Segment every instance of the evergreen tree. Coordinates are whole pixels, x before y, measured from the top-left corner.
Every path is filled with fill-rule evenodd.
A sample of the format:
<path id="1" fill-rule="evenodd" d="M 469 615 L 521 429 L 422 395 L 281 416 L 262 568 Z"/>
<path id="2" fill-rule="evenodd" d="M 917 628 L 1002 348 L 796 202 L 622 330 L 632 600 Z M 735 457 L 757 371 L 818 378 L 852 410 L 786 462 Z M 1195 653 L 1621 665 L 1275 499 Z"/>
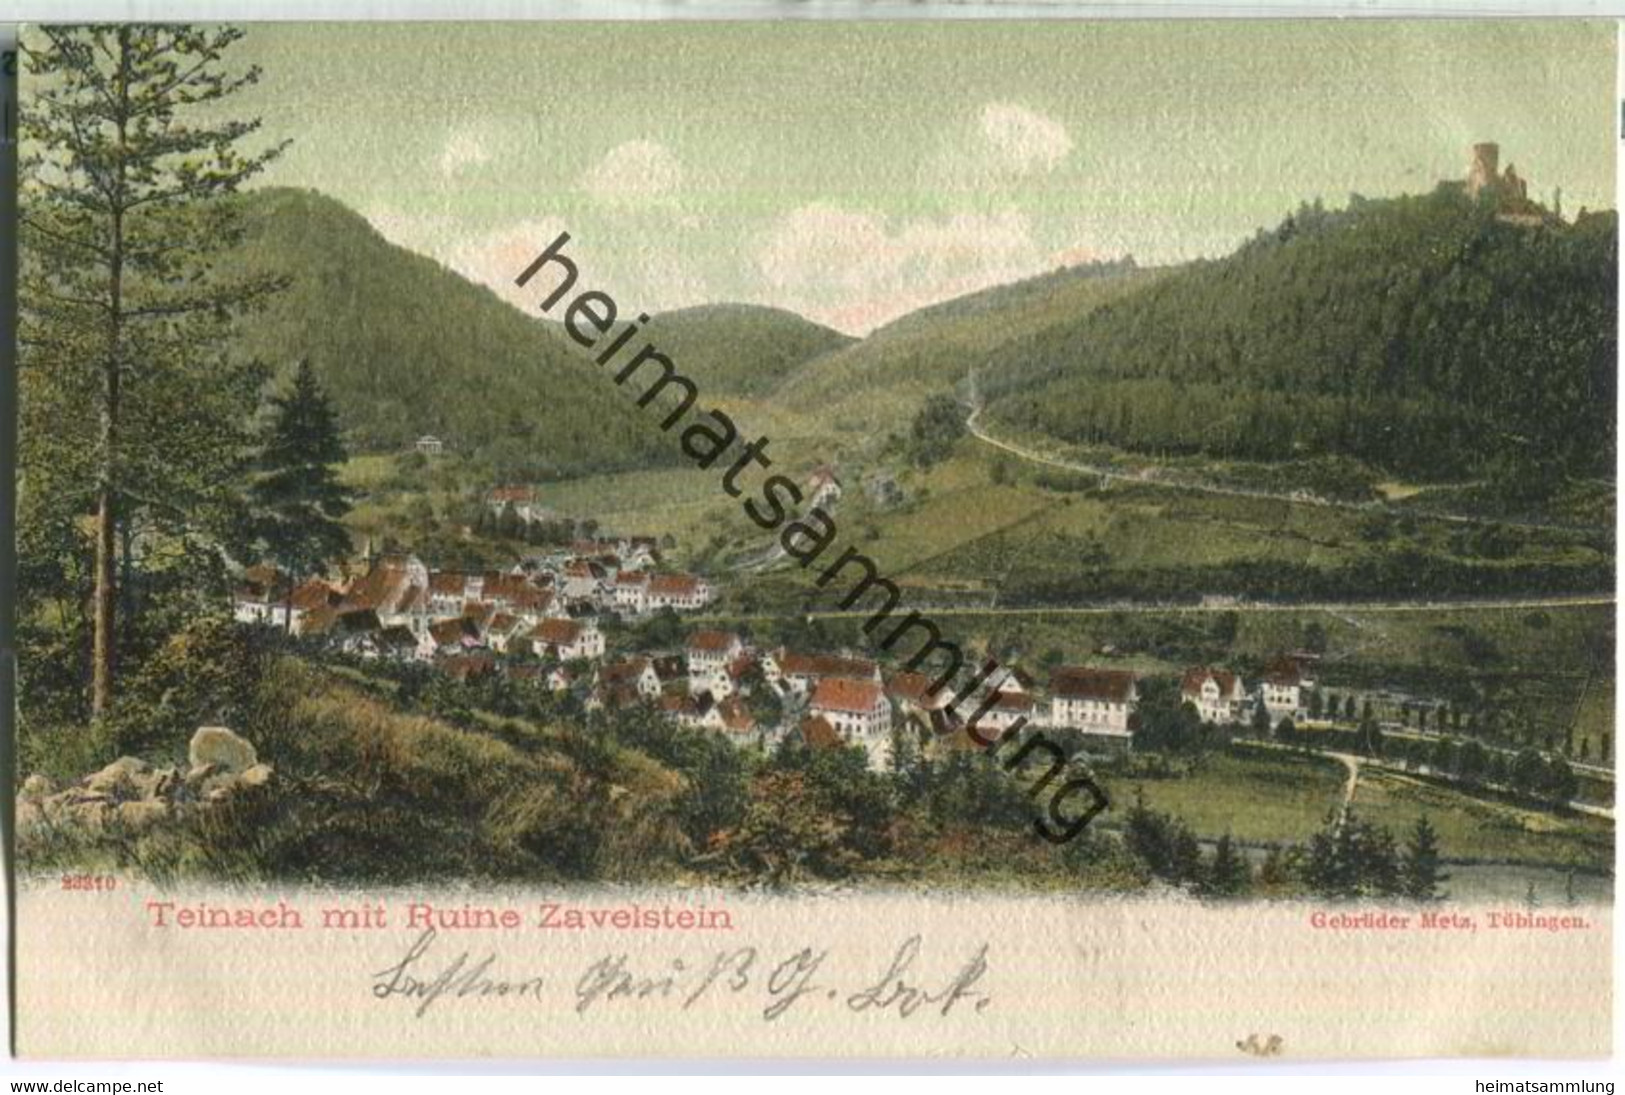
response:
<path id="1" fill-rule="evenodd" d="M 1217 841 L 1212 861 L 1208 866 L 1203 886 L 1203 892 L 1215 896 L 1237 896 L 1245 893 L 1251 888 L 1251 873 L 1245 857 L 1236 850 L 1230 834 L 1226 833 Z"/>
<path id="2" fill-rule="evenodd" d="M 1402 863 L 1402 885 L 1405 896 L 1418 901 L 1433 901 L 1443 898 L 1438 886 L 1449 877 L 1441 871 L 1437 835 L 1426 813 L 1418 818 L 1407 842 Z"/>
<path id="3" fill-rule="evenodd" d="M 263 555 L 276 565 L 285 576 L 290 628 L 292 591 L 299 581 L 342 559 L 350 552 L 350 537 L 341 522 L 351 505 L 346 491 L 338 480 L 336 468 L 346 457 L 333 412 L 307 358 L 299 364 L 288 392 L 271 398 L 272 417 L 258 462 L 259 473 L 250 489 Z"/>
<path id="4" fill-rule="evenodd" d="M 129 573 L 136 511 L 162 529 L 231 528 L 220 512 L 235 476 L 252 389 L 245 368 L 232 365 L 222 352 L 231 321 L 244 307 L 281 284 L 275 277 L 223 277 L 216 260 L 242 239 L 240 219 L 227 197 L 281 151 L 281 145 L 249 154 L 241 149 L 260 122 L 223 119 L 221 102 L 259 79 L 257 67 L 233 74 L 224 67 L 225 52 L 244 32 L 233 28 L 112 24 L 100 26 L 34 26 L 19 43 L 30 92 L 22 104 L 21 134 L 31 153 L 20 165 L 20 236 L 23 246 L 19 307 L 24 424 L 19 476 L 32 499 L 65 498 L 91 515 L 92 660 L 91 715 L 106 713 L 115 690 L 120 541 Z"/>

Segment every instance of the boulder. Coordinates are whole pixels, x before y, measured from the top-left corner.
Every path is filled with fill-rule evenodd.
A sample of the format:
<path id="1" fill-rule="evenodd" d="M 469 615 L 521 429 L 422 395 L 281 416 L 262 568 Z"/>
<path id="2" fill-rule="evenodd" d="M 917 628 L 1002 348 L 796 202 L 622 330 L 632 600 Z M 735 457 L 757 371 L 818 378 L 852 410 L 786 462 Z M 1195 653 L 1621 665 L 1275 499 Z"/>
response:
<path id="1" fill-rule="evenodd" d="M 169 816 L 169 805 L 160 800 L 125 801 L 117 807 L 116 815 L 120 824 L 133 831 L 140 831 L 150 828 Z"/>
<path id="2" fill-rule="evenodd" d="M 139 792 L 137 781 L 146 775 L 150 770 L 146 762 L 138 758 L 126 756 L 120 758 L 85 779 L 84 785 L 89 791 L 98 794 L 129 796 Z"/>
<path id="3" fill-rule="evenodd" d="M 267 785 L 271 780 L 274 774 L 271 766 L 260 762 L 246 770 L 238 777 L 237 782 L 240 787 L 249 788 L 258 788 Z"/>
<path id="4" fill-rule="evenodd" d="M 246 740 L 224 727 L 202 727 L 197 730 L 190 742 L 189 759 L 193 768 L 209 765 L 215 765 L 233 772 L 242 772 L 257 764 L 258 760 L 253 746 Z"/>

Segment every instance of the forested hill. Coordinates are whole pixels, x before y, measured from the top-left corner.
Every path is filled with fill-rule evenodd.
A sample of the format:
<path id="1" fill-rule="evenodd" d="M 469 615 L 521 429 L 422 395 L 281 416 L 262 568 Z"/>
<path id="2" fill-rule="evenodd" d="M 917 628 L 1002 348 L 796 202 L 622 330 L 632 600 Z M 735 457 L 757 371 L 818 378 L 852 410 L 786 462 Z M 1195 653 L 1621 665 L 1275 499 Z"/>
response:
<path id="1" fill-rule="evenodd" d="M 706 393 L 757 396 L 767 393 L 805 362 L 854 343 L 856 339 L 783 309 L 743 304 L 712 304 L 659 313 L 643 328 L 647 338 L 674 359 L 683 373 L 695 379 Z"/>
<path id="2" fill-rule="evenodd" d="M 1195 263 L 1125 297 L 1004 344 L 978 368 L 991 426 L 1021 427 L 1077 442 L 1104 442 L 1139 450 L 1270 460 L 1325 453 L 1345 454 L 1401 474 L 1430 479 L 1472 476 L 1550 480 L 1557 474 L 1611 475 L 1614 464 L 1616 214 L 1583 215 L 1574 223 L 1512 224 L 1454 188 L 1442 187 L 1432 194 L 1377 201 L 1354 199 L 1345 211 L 1305 207 L 1223 260 Z"/>
<path id="3" fill-rule="evenodd" d="M 557 331 L 434 261 L 387 242 L 363 217 L 334 200 L 311 191 L 268 189 L 243 198 L 251 216 L 245 259 L 257 271 L 279 271 L 292 281 L 263 311 L 244 320 L 239 349 L 278 369 L 308 355 L 330 395 L 354 450 L 399 448 L 423 433 L 441 436 L 457 451 L 476 454 L 503 471 L 541 475 L 574 473 L 673 460 L 674 447 L 625 395 L 592 369 Z"/>

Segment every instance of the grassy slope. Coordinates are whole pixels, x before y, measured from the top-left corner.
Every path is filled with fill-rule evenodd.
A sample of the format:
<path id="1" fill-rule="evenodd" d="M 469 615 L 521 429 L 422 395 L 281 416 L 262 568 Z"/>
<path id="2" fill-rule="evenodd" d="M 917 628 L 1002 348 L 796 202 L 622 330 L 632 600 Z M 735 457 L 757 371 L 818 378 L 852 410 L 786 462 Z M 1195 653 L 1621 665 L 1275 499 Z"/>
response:
<path id="1" fill-rule="evenodd" d="M 579 730 L 482 716 L 478 733 L 396 708 L 389 689 L 343 668 L 320 669 L 286 657 L 263 680 L 253 723 L 239 728 L 277 775 L 265 793 L 239 796 L 232 804 L 187 821 L 166 823 L 147 832 L 59 832 L 21 850 L 31 870 L 48 870 L 54 865 L 130 867 L 159 880 L 195 875 L 217 881 L 295 880 L 324 883 L 386 883 L 425 879 L 568 879 L 631 872 L 650 879 L 671 875 L 680 852 L 669 811 L 684 779 L 636 750 L 586 741 Z"/>

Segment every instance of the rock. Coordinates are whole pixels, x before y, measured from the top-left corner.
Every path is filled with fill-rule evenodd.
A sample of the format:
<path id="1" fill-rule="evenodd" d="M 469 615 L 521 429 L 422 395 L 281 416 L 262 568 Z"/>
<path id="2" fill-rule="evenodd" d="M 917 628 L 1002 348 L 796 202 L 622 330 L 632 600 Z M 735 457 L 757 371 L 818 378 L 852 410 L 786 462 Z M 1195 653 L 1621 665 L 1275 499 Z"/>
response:
<path id="1" fill-rule="evenodd" d="M 265 786 L 272 780 L 274 772 L 271 766 L 260 762 L 245 771 L 237 778 L 237 785 L 244 788 L 256 788 Z"/>
<path id="2" fill-rule="evenodd" d="M 38 801 L 27 799 L 21 799 L 17 804 L 15 814 L 15 822 L 18 833 L 24 833 L 39 826 L 45 822 L 44 806 Z"/>
<path id="3" fill-rule="evenodd" d="M 85 779 L 84 786 L 93 793 L 115 795 L 128 795 L 137 792 L 137 780 L 148 773 L 149 766 L 137 757 L 122 757 Z"/>
<path id="4" fill-rule="evenodd" d="M 211 764 L 195 765 L 190 767 L 183 778 L 183 782 L 187 785 L 194 787 L 206 781 L 211 777 L 217 774 L 219 770 L 219 766 Z"/>
<path id="5" fill-rule="evenodd" d="M 155 799 L 168 799 L 174 796 L 181 783 L 181 777 L 178 769 L 172 767 L 153 771 L 150 787 L 147 791 L 147 797 Z"/>
<path id="6" fill-rule="evenodd" d="M 133 831 L 141 831 L 149 828 L 167 818 L 169 814 L 169 806 L 163 801 L 144 800 L 125 802 L 118 806 L 116 813 L 119 823 Z"/>
<path id="7" fill-rule="evenodd" d="M 189 759 L 192 766 L 216 765 L 234 772 L 242 772 L 258 763 L 254 747 L 246 740 L 224 727 L 202 727 L 194 734 L 189 746 Z"/>
<path id="8" fill-rule="evenodd" d="M 37 801 L 55 792 L 56 788 L 53 782 L 47 777 L 37 772 L 28 776 L 22 786 L 20 796 L 24 801 Z"/>
<path id="9" fill-rule="evenodd" d="M 114 812 L 111 805 L 106 799 L 86 799 L 66 805 L 64 811 L 68 820 L 79 824 L 90 831 L 100 831 L 104 826 L 107 819 Z"/>

